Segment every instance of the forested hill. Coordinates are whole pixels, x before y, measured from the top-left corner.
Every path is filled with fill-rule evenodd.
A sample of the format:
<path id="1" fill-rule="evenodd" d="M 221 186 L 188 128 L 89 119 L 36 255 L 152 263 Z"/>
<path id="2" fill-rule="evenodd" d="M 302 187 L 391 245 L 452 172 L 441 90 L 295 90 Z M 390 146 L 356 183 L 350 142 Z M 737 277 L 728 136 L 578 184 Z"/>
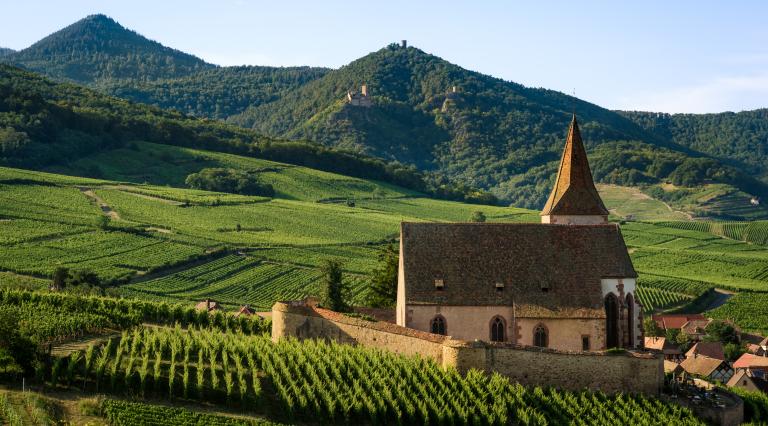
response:
<path id="1" fill-rule="evenodd" d="M 597 180 L 604 182 L 633 185 L 670 181 L 696 185 L 711 182 L 734 184 L 749 193 L 765 192 L 763 185 L 722 165 L 718 160 L 676 143 L 665 135 L 650 131 L 622 115 L 555 91 L 527 87 L 467 70 L 415 48 L 390 45 L 294 90 L 274 102 L 250 108 L 229 121 L 272 136 L 311 140 L 416 165 L 421 169 L 436 170 L 451 179 L 491 190 L 501 198 L 521 206 L 536 208 L 542 205 L 550 188 L 572 112 L 578 114 Z M 358 88 L 365 81 L 375 103 L 371 109 L 351 106 L 343 101 L 346 90 Z"/>
<path id="2" fill-rule="evenodd" d="M 58 79 L 64 79 L 82 83 L 92 83 L 107 79 L 133 79 L 148 80 L 184 76 L 199 71 L 216 67 L 194 56 L 162 45 L 125 28 L 109 17 L 102 15 L 91 15 L 67 27 L 44 38 L 27 48 L 10 55 L 5 59 L 34 71 L 41 72 Z"/>
<path id="3" fill-rule="evenodd" d="M 122 26 L 105 15 L 91 15 L 42 39 L 31 46 L 18 52 L 0 50 L 3 61 L 40 73 L 60 81 L 68 81 L 87 85 L 107 93 L 127 99 L 202 117 L 222 119 L 241 112 L 250 106 L 257 105 L 275 100 L 285 91 L 294 88 L 325 74 L 326 68 L 304 67 L 263 67 L 257 66 L 219 67 L 189 54 L 164 46 Z"/>
<path id="4" fill-rule="evenodd" d="M 88 155 L 130 146 L 131 141 L 143 141 L 233 153 L 291 163 L 352 176 L 389 182 L 420 191 L 429 190 L 423 176 L 413 168 L 306 142 L 287 142 L 264 137 L 250 130 L 215 121 L 198 119 L 178 113 L 114 98 L 74 84 L 52 82 L 36 74 L 0 63 L 0 165 L 39 169 L 66 164 Z"/>
<path id="5" fill-rule="evenodd" d="M 740 166 L 748 165 L 750 173 L 762 176 L 768 174 L 768 108 L 736 113 L 728 112 L 709 114 L 670 114 L 650 112 L 623 111 L 618 112 L 661 138 L 667 139 L 686 147 L 728 160 Z"/>
<path id="6" fill-rule="evenodd" d="M 8 55 L 9 55 L 15 52 L 14 50 L 8 48 L 0 47 L 0 57 L 2 57 Z"/>

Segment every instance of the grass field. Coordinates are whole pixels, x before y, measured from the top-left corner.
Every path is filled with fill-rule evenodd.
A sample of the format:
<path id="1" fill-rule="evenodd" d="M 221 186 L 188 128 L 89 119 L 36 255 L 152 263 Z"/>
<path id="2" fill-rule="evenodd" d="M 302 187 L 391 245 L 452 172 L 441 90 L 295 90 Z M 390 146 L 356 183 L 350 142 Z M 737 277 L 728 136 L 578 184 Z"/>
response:
<path id="1" fill-rule="evenodd" d="M 613 215 L 622 218 L 626 218 L 630 217 L 636 220 L 688 220 L 688 214 L 673 210 L 664 203 L 649 196 L 644 193 L 637 188 L 603 184 L 598 184 L 597 187 L 601 197 L 606 206 Z"/>
<path id="2" fill-rule="evenodd" d="M 319 291 L 319 265 L 326 259 L 342 260 L 355 304 L 363 302 L 366 291 L 366 275 L 375 265 L 380 248 L 397 240 L 400 221 L 467 221 L 475 211 L 482 211 L 489 221 L 539 222 L 538 212 L 508 207 L 479 206 L 431 199 L 388 185 L 263 160 L 137 142 L 135 149 L 125 149 L 123 163 L 116 156 L 97 154 L 87 160 L 99 165 L 103 176 L 120 181 L 92 179 L 4 168 L 0 170 L 0 285 L 42 289 L 56 266 L 95 270 L 103 279 L 120 284 L 118 291 L 125 296 L 190 303 L 210 296 L 231 307 L 248 303 L 259 309 L 268 309 L 275 300 L 316 295 Z M 680 221 L 680 215 L 633 189 L 601 185 L 602 194 L 615 215 L 665 220 L 661 222 L 628 222 L 621 227 L 636 268 L 641 275 L 638 297 L 647 309 L 666 309 L 690 301 L 711 287 L 768 291 L 768 248 L 759 244 L 767 236 L 765 223 L 720 223 Z M 201 165 L 235 167 L 258 171 L 275 186 L 277 196 L 271 199 L 136 183 L 143 180 L 126 173 L 144 162 L 153 182 L 174 185 Z M 103 206 L 114 212 L 113 219 L 105 223 Z M 355 207 L 347 206 L 346 199 L 355 199 Z"/>

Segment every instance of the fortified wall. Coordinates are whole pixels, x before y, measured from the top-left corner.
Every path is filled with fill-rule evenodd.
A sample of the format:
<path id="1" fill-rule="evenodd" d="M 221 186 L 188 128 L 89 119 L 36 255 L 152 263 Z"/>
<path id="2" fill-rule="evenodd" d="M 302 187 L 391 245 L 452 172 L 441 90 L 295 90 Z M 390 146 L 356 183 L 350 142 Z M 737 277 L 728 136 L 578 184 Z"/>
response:
<path id="1" fill-rule="evenodd" d="M 272 309 L 272 339 L 276 341 L 284 337 L 294 337 L 300 339 L 325 339 L 342 343 L 380 348 L 404 355 L 418 355 L 431 358 L 444 367 L 454 367 L 463 373 L 472 368 L 489 372 L 496 372 L 524 385 L 551 386 L 571 390 L 593 389 L 608 393 L 625 392 L 659 395 L 662 387 L 664 375 L 662 357 L 647 353 L 629 352 L 611 355 L 600 352 L 570 352 L 508 344 L 464 341 L 403 327 L 387 322 L 363 320 L 320 308 L 303 302 L 277 302 Z"/>

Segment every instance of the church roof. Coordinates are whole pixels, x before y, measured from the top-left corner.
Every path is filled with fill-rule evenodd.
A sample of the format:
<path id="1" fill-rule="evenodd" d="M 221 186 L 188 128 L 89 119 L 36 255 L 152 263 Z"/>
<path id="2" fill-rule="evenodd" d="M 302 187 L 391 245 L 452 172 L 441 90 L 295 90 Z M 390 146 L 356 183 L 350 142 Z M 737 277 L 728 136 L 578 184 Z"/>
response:
<path id="1" fill-rule="evenodd" d="M 608 215 L 608 211 L 602 201 L 594 184 L 586 153 L 576 118 L 574 114 L 567 137 L 565 148 L 562 155 L 555 184 L 553 189 L 540 215 Z"/>
<path id="2" fill-rule="evenodd" d="M 401 226 L 401 252 L 407 304 L 426 304 L 480 306 L 498 305 L 511 306 L 514 300 L 518 315 L 533 317 L 604 317 L 601 278 L 637 277 L 618 226 L 614 224 L 588 225 L 563 225 L 508 223 L 413 223 L 403 222 Z M 443 290 L 436 290 L 436 283 L 442 279 Z M 497 284 L 504 287 L 497 291 Z"/>

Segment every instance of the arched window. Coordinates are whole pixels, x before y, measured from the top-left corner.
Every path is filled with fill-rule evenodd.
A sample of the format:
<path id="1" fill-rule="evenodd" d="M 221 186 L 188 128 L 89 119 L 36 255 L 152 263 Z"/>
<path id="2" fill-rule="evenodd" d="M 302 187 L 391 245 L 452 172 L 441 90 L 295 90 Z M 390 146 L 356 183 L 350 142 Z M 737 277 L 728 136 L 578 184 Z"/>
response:
<path id="1" fill-rule="evenodd" d="M 618 347 L 619 343 L 618 328 L 618 316 L 619 318 L 618 300 L 614 294 L 611 293 L 606 296 L 605 301 L 606 323 L 606 349 Z"/>
<path id="2" fill-rule="evenodd" d="M 533 343 L 534 341 L 534 346 L 541 347 L 548 347 L 548 334 L 546 328 L 541 323 L 534 328 L 534 332 L 533 337 L 534 335 Z"/>
<path id="3" fill-rule="evenodd" d="M 627 315 L 627 331 L 628 329 L 627 337 L 627 341 L 624 347 L 631 348 L 635 347 L 635 343 L 633 339 L 634 329 L 633 327 L 634 323 L 634 299 L 631 293 L 626 295 Z"/>
<path id="4" fill-rule="evenodd" d="M 504 319 L 499 316 L 495 316 L 491 321 L 490 327 L 491 335 L 491 341 L 497 342 L 501 342 L 505 341 L 505 333 L 506 325 Z"/>
<path id="5" fill-rule="evenodd" d="M 446 335 L 446 323 L 445 318 L 440 315 L 436 315 L 431 321 L 430 329 L 432 334 Z"/>

